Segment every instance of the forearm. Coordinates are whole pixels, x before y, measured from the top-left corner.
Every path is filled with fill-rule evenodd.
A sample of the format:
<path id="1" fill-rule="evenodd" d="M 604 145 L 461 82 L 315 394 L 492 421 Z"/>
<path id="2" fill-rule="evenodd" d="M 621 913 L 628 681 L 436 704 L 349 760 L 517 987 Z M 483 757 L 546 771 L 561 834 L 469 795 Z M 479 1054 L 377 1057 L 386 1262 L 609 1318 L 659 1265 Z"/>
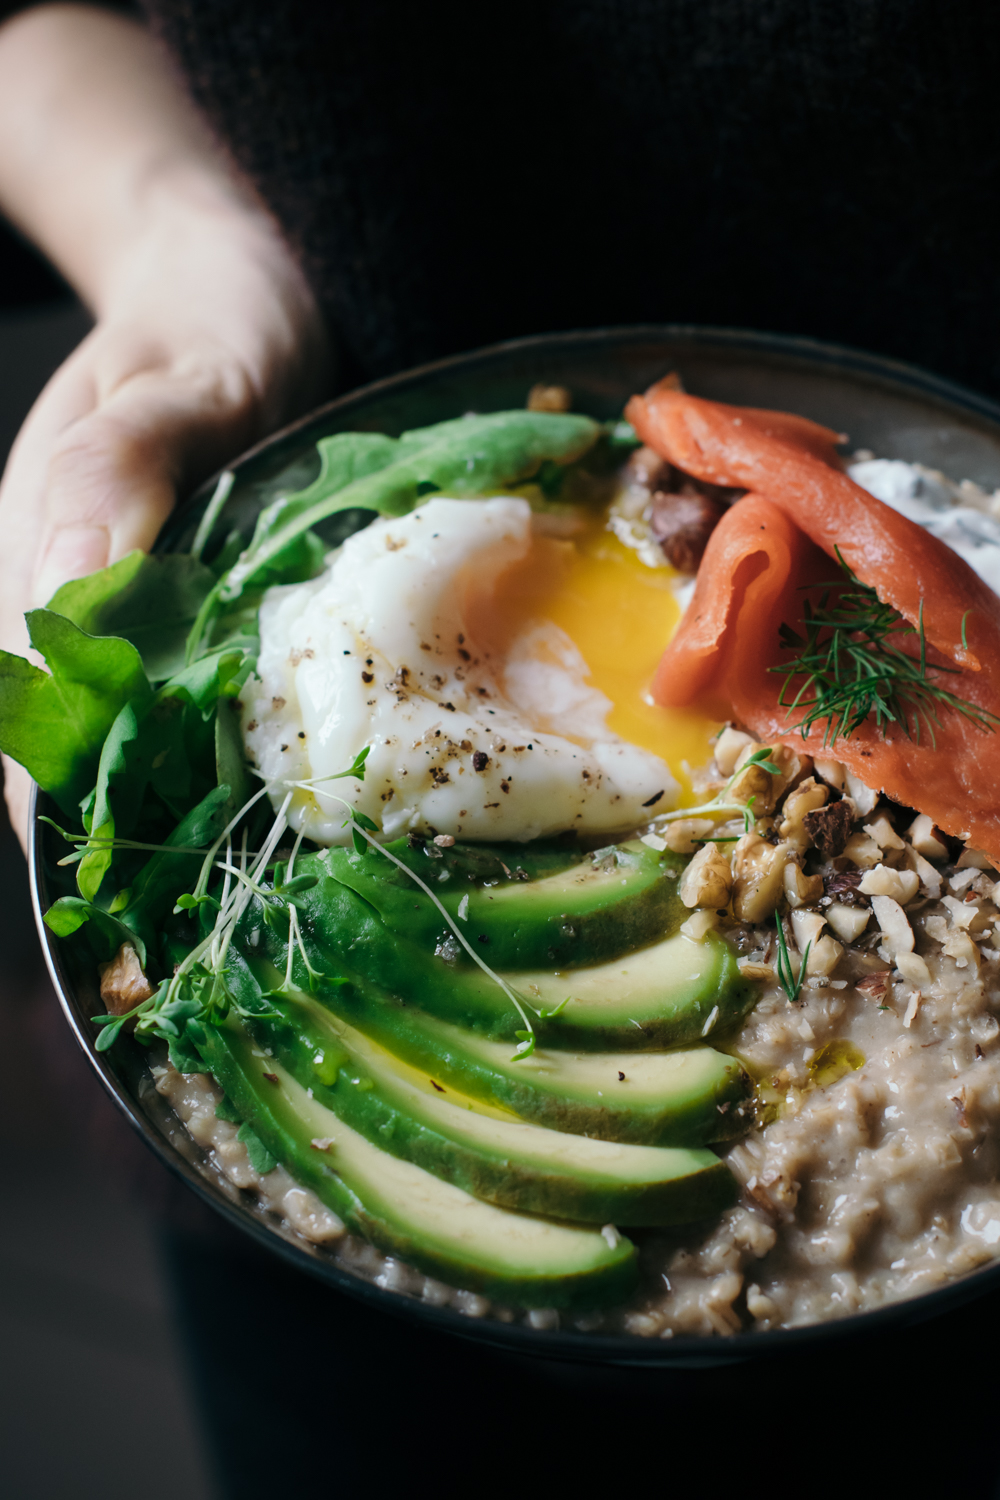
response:
<path id="1" fill-rule="evenodd" d="M 86 6 L 47 5 L 24 12 L 0 27 L 0 207 L 53 260 L 99 317 L 104 314 L 126 275 L 137 246 L 159 213 L 182 210 L 218 218 L 254 216 L 255 206 L 233 177 L 151 37 L 138 25 L 122 17 Z"/>

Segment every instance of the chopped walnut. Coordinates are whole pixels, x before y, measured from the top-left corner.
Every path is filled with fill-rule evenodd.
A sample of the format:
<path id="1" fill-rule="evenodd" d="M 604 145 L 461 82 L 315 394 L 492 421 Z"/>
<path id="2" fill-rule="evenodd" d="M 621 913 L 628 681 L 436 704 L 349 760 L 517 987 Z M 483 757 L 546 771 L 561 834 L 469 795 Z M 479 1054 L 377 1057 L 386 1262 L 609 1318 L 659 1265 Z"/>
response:
<path id="1" fill-rule="evenodd" d="M 918 892 L 920 881 L 917 873 L 909 869 L 899 870 L 880 864 L 866 871 L 860 883 L 859 889 L 862 893 L 872 896 L 890 896 L 901 905 L 908 903 Z"/>
<path id="2" fill-rule="evenodd" d="M 145 975 L 134 947 L 128 943 L 122 943 L 112 961 L 99 965 L 101 999 L 110 1015 L 125 1015 L 143 1001 L 150 998 L 154 992 Z"/>
<path id="3" fill-rule="evenodd" d="M 870 910 L 865 906 L 855 906 L 834 902 L 826 910 L 826 918 L 837 937 L 847 943 L 853 943 L 866 928 L 870 919 Z"/>
<path id="4" fill-rule="evenodd" d="M 900 903 L 890 895 L 872 895 L 872 906 L 883 937 L 883 948 L 879 951 L 884 957 L 895 959 L 899 954 L 913 951 L 914 941 L 913 931 Z"/>
<path id="5" fill-rule="evenodd" d="M 859 890 L 862 874 L 859 869 L 836 870 L 824 876 L 824 889 L 826 898 L 835 900 L 845 905 L 869 907 L 869 901 Z"/>
<path id="6" fill-rule="evenodd" d="M 786 897 L 792 910 L 816 903 L 824 894 L 824 883 L 821 875 L 807 876 L 796 862 L 797 856 L 788 860 L 783 872 L 783 884 Z"/>
<path id="7" fill-rule="evenodd" d="M 841 800 L 807 812 L 803 819 L 805 830 L 824 859 L 832 859 L 842 854 L 851 836 L 853 824 L 852 810 L 849 802 Z"/>
<path id="8" fill-rule="evenodd" d="M 570 411 L 572 406 L 571 392 L 565 387 L 557 385 L 551 385 L 541 382 L 534 385 L 530 390 L 527 399 L 526 406 L 529 411 L 562 413 Z"/>
<path id="9" fill-rule="evenodd" d="M 733 858 L 733 873 L 735 877 L 733 889 L 734 911 L 738 920 L 757 924 L 764 921 L 773 913 L 783 894 L 783 874 L 790 850 L 785 844 L 772 845 L 755 833 L 750 833 L 741 838 L 735 846 Z"/>
<path id="10" fill-rule="evenodd" d="M 863 869 L 869 869 L 882 862 L 882 853 L 876 841 L 866 833 L 856 832 L 848 840 L 844 848 L 843 853 L 851 862 Z"/>
<path id="11" fill-rule="evenodd" d="M 701 907 L 719 909 L 728 905 L 732 883 L 732 873 L 726 857 L 715 843 L 707 843 L 700 848 L 686 868 L 681 878 L 678 889 L 681 901 L 689 908 Z"/>
<path id="12" fill-rule="evenodd" d="M 725 777 L 731 777 L 736 769 L 737 759 L 746 748 L 755 743 L 751 735 L 729 723 L 720 733 L 715 743 L 715 761 L 719 771 Z"/>
<path id="13" fill-rule="evenodd" d="M 807 777 L 786 797 L 782 811 L 783 817 L 778 829 L 780 836 L 787 841 L 799 852 L 804 852 L 813 840 L 808 821 L 824 809 L 828 796 L 828 789 L 813 777 Z"/>
<path id="14" fill-rule="evenodd" d="M 676 819 L 665 825 L 662 831 L 662 838 L 665 845 L 674 852 L 685 854 L 692 854 L 701 846 L 695 841 L 702 839 L 713 831 L 713 820 L 705 818 Z"/>

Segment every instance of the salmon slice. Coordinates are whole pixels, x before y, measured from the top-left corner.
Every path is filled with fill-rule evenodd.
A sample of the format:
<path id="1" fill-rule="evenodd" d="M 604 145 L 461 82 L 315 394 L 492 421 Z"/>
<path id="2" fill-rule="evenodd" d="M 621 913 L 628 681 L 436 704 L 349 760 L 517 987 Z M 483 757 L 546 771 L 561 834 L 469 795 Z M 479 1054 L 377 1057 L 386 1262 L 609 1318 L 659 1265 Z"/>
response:
<path id="1" fill-rule="evenodd" d="M 930 666 L 960 666 L 961 672 L 931 679 L 991 714 L 1000 715 L 1000 599 L 948 546 L 858 487 L 842 472 L 835 449 L 838 435 L 801 417 L 711 402 L 687 395 L 662 382 L 631 401 L 625 413 L 644 442 L 677 467 L 707 481 L 750 491 L 727 512 L 710 538 L 697 578 L 694 597 L 656 672 L 652 696 L 666 706 L 692 706 L 717 718 L 735 718 L 760 737 L 840 760 L 856 775 L 900 803 L 928 813 L 942 830 L 969 839 L 993 858 L 1000 859 L 1000 733 L 986 731 L 943 704 L 933 746 L 925 731 L 919 744 L 894 725 L 883 735 L 871 719 L 824 749 L 825 722 L 816 723 L 805 737 L 780 701 L 784 677 L 767 669 L 787 666 L 791 654 L 781 646 L 777 630 L 782 622 L 801 630 L 805 592 L 833 579 L 838 570 L 828 561 L 838 550 L 856 575 L 915 627 L 922 614 Z"/>

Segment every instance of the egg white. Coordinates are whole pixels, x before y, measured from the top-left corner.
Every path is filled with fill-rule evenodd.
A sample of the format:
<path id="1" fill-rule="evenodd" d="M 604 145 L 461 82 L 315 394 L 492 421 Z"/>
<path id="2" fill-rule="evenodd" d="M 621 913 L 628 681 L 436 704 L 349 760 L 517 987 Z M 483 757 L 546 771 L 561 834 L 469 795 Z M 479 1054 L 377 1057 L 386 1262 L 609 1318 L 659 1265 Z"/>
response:
<path id="1" fill-rule="evenodd" d="M 535 621 L 497 661 L 475 639 L 470 621 L 477 596 L 492 591 L 501 573 L 527 557 L 532 547 L 532 514 L 526 501 L 509 497 L 472 501 L 437 497 L 402 519 L 380 519 L 346 541 L 315 581 L 270 590 L 261 607 L 258 673 L 242 691 L 243 732 L 249 758 L 266 780 L 275 807 L 297 781 L 289 822 L 322 844 L 347 842 L 344 802 L 373 818 L 389 838 L 411 831 L 480 840 L 526 840 L 571 829 L 602 835 L 625 830 L 675 803 L 679 788 L 663 759 L 612 734 L 605 721 L 611 702 L 587 684 L 587 664 L 569 638 L 554 625 Z M 363 746 L 369 746 L 365 782 L 330 779 L 350 765 Z"/>

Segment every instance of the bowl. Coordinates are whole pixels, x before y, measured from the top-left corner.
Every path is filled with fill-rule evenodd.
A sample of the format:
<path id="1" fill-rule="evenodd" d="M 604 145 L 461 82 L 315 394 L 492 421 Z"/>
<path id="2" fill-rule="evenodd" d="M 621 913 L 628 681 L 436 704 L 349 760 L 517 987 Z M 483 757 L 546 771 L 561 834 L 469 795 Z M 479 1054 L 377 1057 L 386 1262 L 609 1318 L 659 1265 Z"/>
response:
<path id="1" fill-rule="evenodd" d="M 868 448 L 882 457 L 909 459 L 991 489 L 1000 487 L 1000 405 L 908 365 L 813 341 L 732 330 L 654 324 L 521 339 L 422 367 L 344 395 L 267 439 L 230 466 L 236 478 L 217 524 L 220 533 L 238 529 L 249 538 L 256 515 L 279 493 L 301 488 L 317 474 L 316 439 L 341 430 L 403 431 L 462 412 L 520 407 L 534 382 L 569 386 L 577 409 L 601 419 L 617 417 L 628 397 L 675 368 L 690 392 L 731 403 L 796 411 L 848 435 L 853 449 Z M 151 1149 L 204 1200 L 251 1238 L 306 1272 L 373 1307 L 514 1352 L 562 1360 L 647 1367 L 704 1366 L 742 1360 L 919 1321 L 1000 1286 L 1000 1260 L 910 1300 L 825 1323 L 710 1340 L 692 1337 L 661 1339 L 549 1330 L 472 1318 L 383 1287 L 338 1264 L 333 1252 L 302 1240 L 221 1175 L 156 1091 L 143 1049 L 126 1037 L 110 1052 L 96 1053 L 90 1016 L 101 1010 L 94 973 L 80 972 L 41 920 L 48 905 L 55 861 L 65 848 L 39 819 L 48 799 L 35 792 L 29 858 L 34 909 L 49 970 L 67 1021 L 105 1088 Z M 187 550 L 217 481 L 211 480 L 176 510 L 157 542 L 157 551 Z"/>

